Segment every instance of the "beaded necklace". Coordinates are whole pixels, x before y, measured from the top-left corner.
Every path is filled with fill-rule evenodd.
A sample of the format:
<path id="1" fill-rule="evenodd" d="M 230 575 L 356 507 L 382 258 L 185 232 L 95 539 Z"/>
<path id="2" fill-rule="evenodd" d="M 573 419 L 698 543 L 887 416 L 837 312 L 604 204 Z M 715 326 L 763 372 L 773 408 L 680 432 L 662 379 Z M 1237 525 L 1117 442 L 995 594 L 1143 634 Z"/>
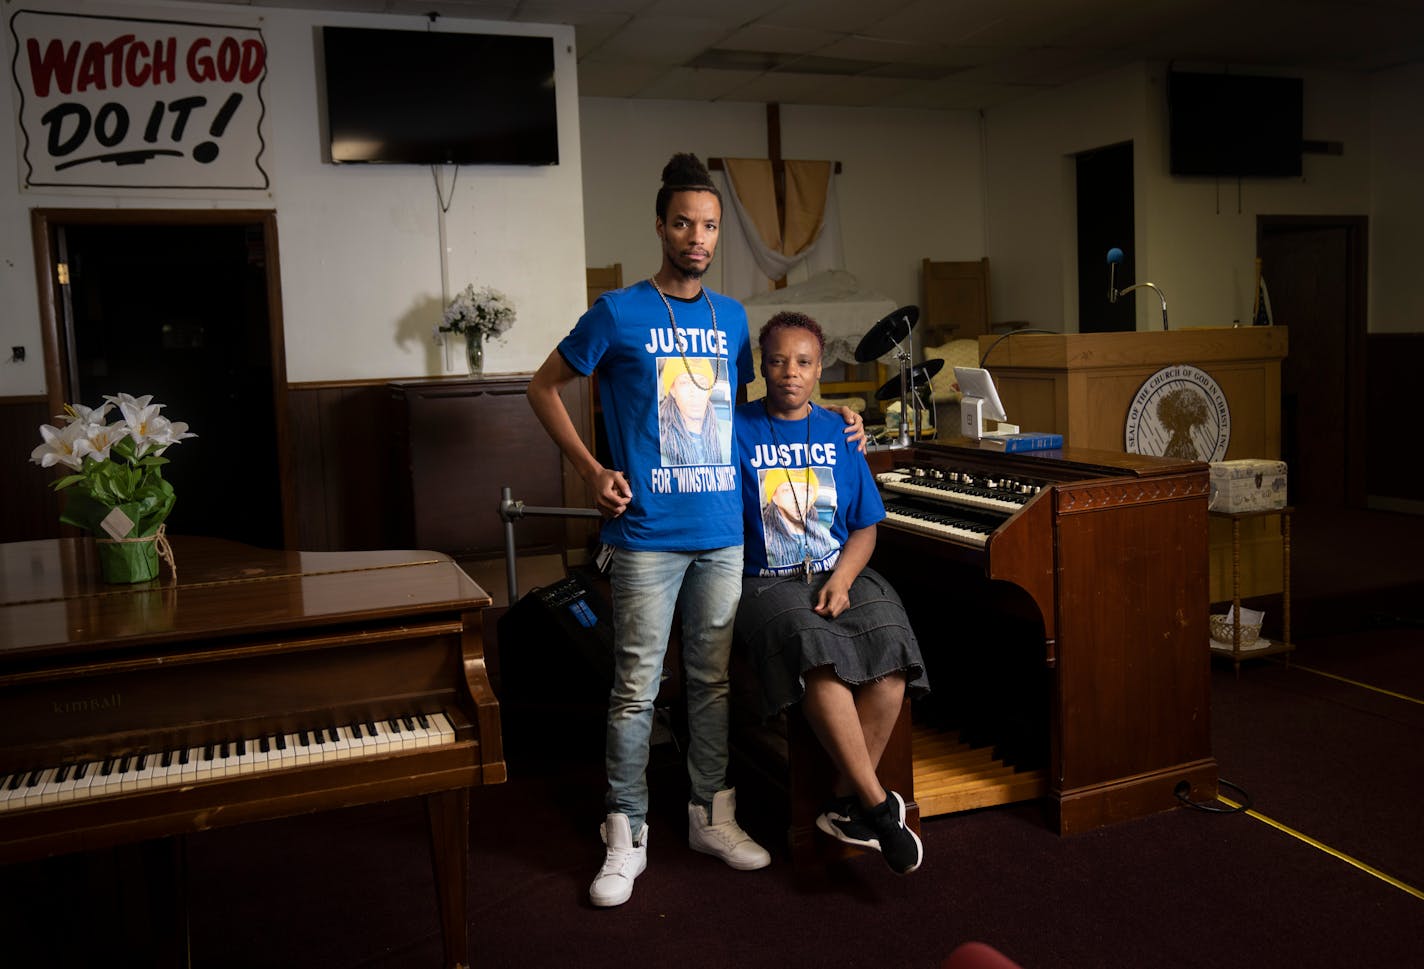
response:
<path id="1" fill-rule="evenodd" d="M 709 393 L 716 384 L 716 374 L 721 372 L 721 350 L 716 353 L 713 377 L 707 386 L 701 385 L 692 370 L 685 352 L 686 341 L 682 336 L 680 328 L 676 320 L 671 302 L 658 285 L 654 276 L 649 281 L 664 303 L 675 334 L 677 347 L 689 378 L 698 389 Z M 721 346 L 715 308 L 704 286 L 701 292 L 709 308 L 714 336 L 713 346 Z"/>
<path id="2" fill-rule="evenodd" d="M 808 585 L 811 581 L 811 558 L 809 553 L 808 540 L 809 528 L 807 518 L 811 510 L 810 499 L 810 486 L 812 471 L 809 465 L 804 468 L 806 489 L 808 497 L 808 507 L 803 513 L 790 468 L 782 468 L 791 487 L 793 499 L 802 530 L 801 536 L 802 568 L 804 579 Z M 782 443 L 776 428 L 776 419 L 771 414 L 765 398 L 763 398 L 764 409 L 767 415 L 774 442 L 778 445 Z M 806 445 L 803 454 L 809 461 L 811 434 L 811 411 L 815 408 L 809 408 L 805 418 L 806 424 Z"/>

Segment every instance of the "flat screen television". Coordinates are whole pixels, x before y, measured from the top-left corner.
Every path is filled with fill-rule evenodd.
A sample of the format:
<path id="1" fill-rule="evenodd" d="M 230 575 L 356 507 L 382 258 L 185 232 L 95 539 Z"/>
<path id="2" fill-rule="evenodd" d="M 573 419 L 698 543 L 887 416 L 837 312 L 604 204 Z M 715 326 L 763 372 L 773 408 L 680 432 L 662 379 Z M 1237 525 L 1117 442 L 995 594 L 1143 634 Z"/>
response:
<path id="1" fill-rule="evenodd" d="M 327 26 L 323 28 L 327 118 L 331 161 L 339 163 L 550 165 L 559 163 L 553 39 L 549 37 L 355 28 Z"/>
<path id="2" fill-rule="evenodd" d="M 1299 78 L 1247 75 L 1171 72 L 1168 79 L 1169 140 L 1169 170 L 1172 175 L 1231 176 L 1299 176 L 1302 172 L 1303 116 L 1303 83 Z"/>

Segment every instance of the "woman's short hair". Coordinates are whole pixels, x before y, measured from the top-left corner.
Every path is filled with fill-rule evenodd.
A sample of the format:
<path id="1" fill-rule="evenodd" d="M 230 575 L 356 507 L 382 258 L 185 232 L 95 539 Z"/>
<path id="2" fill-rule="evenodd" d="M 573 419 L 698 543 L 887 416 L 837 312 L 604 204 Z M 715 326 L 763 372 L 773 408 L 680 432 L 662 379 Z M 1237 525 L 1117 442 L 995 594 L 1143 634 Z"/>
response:
<path id="1" fill-rule="evenodd" d="M 794 328 L 802 329 L 814 336 L 821 352 L 824 353 L 825 340 L 822 328 L 814 319 L 803 313 L 792 311 L 783 311 L 771 317 L 763 326 L 759 332 L 758 345 L 764 355 L 766 350 L 766 345 L 772 334 L 781 329 Z"/>

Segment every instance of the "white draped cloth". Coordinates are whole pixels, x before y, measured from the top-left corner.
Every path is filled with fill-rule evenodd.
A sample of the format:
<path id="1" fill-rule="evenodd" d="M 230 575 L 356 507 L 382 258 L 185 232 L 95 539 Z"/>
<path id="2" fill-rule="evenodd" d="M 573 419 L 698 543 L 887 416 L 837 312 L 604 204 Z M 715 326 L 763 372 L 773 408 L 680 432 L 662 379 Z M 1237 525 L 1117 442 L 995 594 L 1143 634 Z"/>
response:
<path id="1" fill-rule="evenodd" d="M 795 277 L 798 270 L 808 276 L 822 271 L 844 269 L 844 254 L 836 191 L 836 177 L 831 175 L 821 229 L 811 245 L 795 256 L 787 256 L 769 247 L 762 241 L 750 217 L 741 204 L 725 171 L 712 172 L 714 181 L 727 204 L 720 232 L 718 257 L 722 264 L 721 292 L 742 301 L 773 289 L 774 280 L 790 274 Z"/>
<path id="2" fill-rule="evenodd" d="M 804 313 L 819 323 L 827 340 L 822 362 L 826 365 L 855 362 L 854 352 L 863 336 L 879 321 L 897 308 L 897 304 L 887 296 L 862 286 L 853 274 L 840 270 L 830 270 L 818 273 L 803 282 L 743 299 L 753 339 L 766 320 L 776 313 L 789 310 Z M 884 362 L 895 365 L 896 359 L 893 350 L 880 358 Z"/>

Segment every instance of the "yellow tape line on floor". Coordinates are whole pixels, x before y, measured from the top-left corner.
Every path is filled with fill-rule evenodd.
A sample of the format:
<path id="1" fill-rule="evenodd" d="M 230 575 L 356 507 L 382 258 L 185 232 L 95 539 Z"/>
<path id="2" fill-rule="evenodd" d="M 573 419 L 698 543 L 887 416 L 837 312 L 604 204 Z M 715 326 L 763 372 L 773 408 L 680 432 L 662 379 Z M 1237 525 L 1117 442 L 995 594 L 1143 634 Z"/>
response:
<path id="1" fill-rule="evenodd" d="M 1411 895 L 1424 900 L 1424 891 L 1400 881 L 1366 864 L 1320 842 L 1292 828 L 1263 815 L 1251 809 L 1246 809 L 1244 813 L 1277 829 L 1282 832 L 1326 853 Z M 1218 793 L 1218 800 L 1231 807 L 1238 810 L 1243 806 Z"/>
<path id="2" fill-rule="evenodd" d="M 1424 705 L 1424 699 L 1414 697 L 1389 690 L 1320 670 L 1295 663 L 1282 663 L 1290 668 L 1310 673 L 1335 680 L 1350 685 L 1412 703 Z"/>

